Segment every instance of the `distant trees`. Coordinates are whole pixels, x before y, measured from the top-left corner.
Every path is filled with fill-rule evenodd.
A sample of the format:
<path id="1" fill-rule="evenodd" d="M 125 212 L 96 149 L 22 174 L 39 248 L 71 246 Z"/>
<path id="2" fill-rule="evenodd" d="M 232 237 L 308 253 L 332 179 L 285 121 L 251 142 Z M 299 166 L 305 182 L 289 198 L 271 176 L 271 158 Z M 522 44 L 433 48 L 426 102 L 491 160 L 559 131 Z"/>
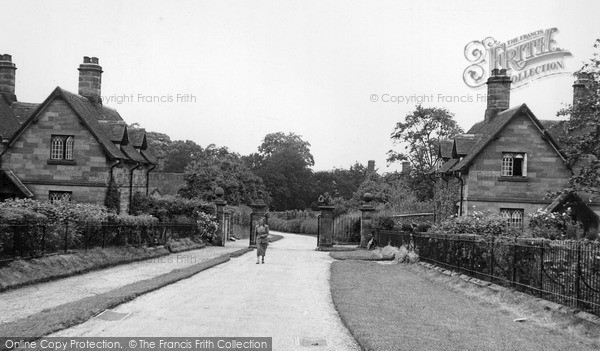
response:
<path id="1" fill-rule="evenodd" d="M 258 153 L 254 153 L 244 158 L 247 165 L 263 180 L 264 184 L 272 199 L 271 208 L 276 210 L 305 209 L 311 203 L 311 184 L 313 172 L 310 167 L 314 165 L 314 160 L 310 150 L 310 143 L 302 140 L 301 136 L 291 133 L 276 132 L 266 135 L 258 149 Z"/>
<path id="2" fill-rule="evenodd" d="M 394 143 L 403 145 L 405 151 L 389 150 L 388 155 L 388 162 L 408 161 L 410 165 L 410 177 L 408 181 L 420 201 L 433 198 L 433 183 L 429 178 L 427 172 L 434 167 L 437 159 L 437 148 L 440 140 L 450 138 L 463 132 L 454 119 L 454 115 L 444 108 L 425 108 L 418 104 L 415 110 L 407 115 L 404 122 L 398 122 L 394 130 L 391 134 L 391 138 Z"/>

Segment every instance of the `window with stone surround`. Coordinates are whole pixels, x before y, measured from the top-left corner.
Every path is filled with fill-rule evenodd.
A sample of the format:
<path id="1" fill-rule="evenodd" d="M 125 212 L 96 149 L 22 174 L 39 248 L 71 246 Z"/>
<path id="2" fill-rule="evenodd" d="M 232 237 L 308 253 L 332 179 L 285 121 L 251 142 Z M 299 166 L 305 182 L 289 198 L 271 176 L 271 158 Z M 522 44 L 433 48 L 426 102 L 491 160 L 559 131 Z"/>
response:
<path id="1" fill-rule="evenodd" d="M 509 221 L 509 225 L 512 227 L 521 228 L 523 228 L 524 209 L 501 208 L 500 211 L 501 216 L 505 218 Z"/>
<path id="2" fill-rule="evenodd" d="M 508 177 L 523 177 L 527 176 L 527 153 L 514 153 L 504 152 L 502 156 L 501 169 L 501 176 Z"/>
<path id="3" fill-rule="evenodd" d="M 58 201 L 62 201 L 66 200 L 67 201 L 71 201 L 72 199 L 72 192 L 70 191 L 49 191 L 49 201 L 52 202 Z"/>
<path id="4" fill-rule="evenodd" d="M 51 135 L 51 151 L 50 160 L 64 160 L 73 161 L 74 136 L 70 135 Z"/>

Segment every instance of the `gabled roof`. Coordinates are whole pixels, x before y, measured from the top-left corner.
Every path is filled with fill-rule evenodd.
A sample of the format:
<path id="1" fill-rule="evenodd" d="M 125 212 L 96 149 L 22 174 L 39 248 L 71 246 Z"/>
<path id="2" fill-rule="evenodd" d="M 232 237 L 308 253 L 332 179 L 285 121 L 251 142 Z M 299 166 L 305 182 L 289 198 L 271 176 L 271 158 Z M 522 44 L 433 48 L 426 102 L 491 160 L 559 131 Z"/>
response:
<path id="1" fill-rule="evenodd" d="M 123 142 L 128 143 L 127 130 L 126 126 L 120 115 L 115 110 L 92 102 L 86 98 L 69 92 L 58 87 L 48 96 L 45 101 L 37 106 L 34 111 L 30 113 L 26 121 L 22 123 L 16 132 L 12 135 L 11 140 L 8 146 L 12 146 L 15 141 L 28 127 L 45 108 L 55 99 L 63 99 L 73 110 L 101 146 L 110 159 L 118 159 L 148 163 L 147 159 L 142 156 L 131 145 L 131 150 L 121 149 L 113 142 Z M 27 106 L 22 106 L 24 112 Z M 3 114 L 0 110 L 0 120 Z"/>
<path id="2" fill-rule="evenodd" d="M 445 173 L 450 172 L 455 165 L 459 162 L 459 159 L 453 158 L 451 158 L 442 165 L 442 166 L 437 172 L 441 173 Z"/>
<path id="3" fill-rule="evenodd" d="M 147 149 L 146 132 L 144 129 L 140 129 L 134 128 L 136 129 L 130 129 L 129 132 L 129 139 L 131 144 L 135 147 L 139 149 L 143 149 L 143 150 Z"/>
<path id="4" fill-rule="evenodd" d="M 453 171 L 462 171 L 468 168 L 468 167 L 485 147 L 496 138 L 499 133 L 507 126 L 512 119 L 521 114 L 527 115 L 537 128 L 540 134 L 544 135 L 549 143 L 563 160 L 565 160 L 564 156 L 560 151 L 560 147 L 552 135 L 536 117 L 527 106 L 526 103 L 501 112 L 489 121 L 480 122 L 471 127 L 467 134 L 479 134 L 481 135 L 471 147 L 470 151 L 463 158 L 460 162 L 453 167 Z"/>
<path id="5" fill-rule="evenodd" d="M 133 145 L 129 144 L 125 145 L 121 145 L 121 149 L 125 154 L 127 156 L 131 159 L 136 162 L 144 163 L 148 163 L 148 161 L 135 149 Z"/>
<path id="6" fill-rule="evenodd" d="M 20 191 L 24 197 L 32 198 L 35 196 L 34 195 L 21 181 L 11 170 L 0 170 L 0 174 L 1 173 Z"/>
<path id="7" fill-rule="evenodd" d="M 448 159 L 452 157 L 453 140 L 451 140 L 445 139 L 447 140 L 442 140 L 439 142 L 438 149 L 438 157 L 445 159 Z"/>
<path id="8" fill-rule="evenodd" d="M 470 153 L 473 147 L 481 137 L 481 135 L 467 134 L 460 134 L 455 137 L 452 149 L 452 158 L 459 158 L 464 156 Z"/>

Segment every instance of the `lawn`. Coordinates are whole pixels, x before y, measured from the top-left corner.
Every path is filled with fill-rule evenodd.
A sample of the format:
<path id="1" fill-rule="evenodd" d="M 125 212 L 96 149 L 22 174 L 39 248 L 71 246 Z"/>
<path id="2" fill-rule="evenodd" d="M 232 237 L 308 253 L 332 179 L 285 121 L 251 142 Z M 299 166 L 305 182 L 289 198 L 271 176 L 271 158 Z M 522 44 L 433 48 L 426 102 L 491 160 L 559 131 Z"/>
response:
<path id="1" fill-rule="evenodd" d="M 469 289 L 479 293 L 468 293 L 449 287 L 448 282 L 440 278 L 431 280 L 426 278 L 426 269 L 415 264 L 393 264 L 389 262 L 374 262 L 354 260 L 332 262 L 330 286 L 334 304 L 343 322 L 364 350 L 597 350 L 599 345 L 596 332 L 590 335 L 590 330 L 569 330 L 582 325 L 570 323 L 570 328 L 536 316 L 535 312 L 502 304 L 490 298 L 495 292 L 472 284 Z M 518 301 L 520 307 L 525 303 Z"/>

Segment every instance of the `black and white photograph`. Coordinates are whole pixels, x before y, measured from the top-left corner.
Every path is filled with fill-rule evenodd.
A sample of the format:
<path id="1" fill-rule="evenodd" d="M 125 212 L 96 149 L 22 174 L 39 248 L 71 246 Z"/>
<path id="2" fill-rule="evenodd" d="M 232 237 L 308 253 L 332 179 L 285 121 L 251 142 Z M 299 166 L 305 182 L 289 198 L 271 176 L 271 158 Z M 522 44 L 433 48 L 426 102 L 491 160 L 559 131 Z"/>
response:
<path id="1" fill-rule="evenodd" d="M 338 351 L 443 351 L 600 350 L 600 2 L 593 0 L 478 1 L 474 0 L 129 0 L 25 0 L 0 2 L 0 262 L 0 351 L 169 351 L 173 350 Z"/>

